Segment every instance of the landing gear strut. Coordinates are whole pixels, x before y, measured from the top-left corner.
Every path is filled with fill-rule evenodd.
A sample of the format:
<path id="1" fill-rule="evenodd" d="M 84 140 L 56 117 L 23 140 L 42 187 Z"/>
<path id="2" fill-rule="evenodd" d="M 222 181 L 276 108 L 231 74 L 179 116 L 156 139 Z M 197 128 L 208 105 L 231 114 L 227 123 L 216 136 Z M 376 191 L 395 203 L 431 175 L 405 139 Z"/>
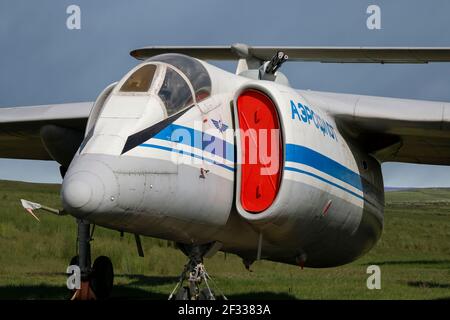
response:
<path id="1" fill-rule="evenodd" d="M 71 299 L 72 300 L 87 300 L 104 299 L 108 297 L 112 291 L 114 274 L 112 264 L 109 258 L 104 256 L 101 256 L 95 259 L 94 263 L 91 267 L 91 248 L 90 243 L 92 239 L 94 228 L 91 229 L 89 222 L 82 220 L 77 220 L 78 230 L 78 236 L 77 240 L 78 248 L 78 255 L 72 258 L 70 264 L 79 266 L 81 274 L 81 287 L 75 290 Z"/>
<path id="2" fill-rule="evenodd" d="M 215 292 L 211 289 L 210 284 L 215 284 L 207 272 L 203 262 L 203 258 L 209 249 L 211 245 L 188 245 L 178 244 L 179 248 L 188 256 L 189 260 L 185 266 L 183 271 L 180 276 L 179 281 L 169 296 L 169 300 L 213 300 L 222 299 L 227 300 L 221 291 L 216 288 L 220 295 L 216 296 Z M 182 286 L 186 280 L 187 286 Z M 204 283 L 204 287 L 202 288 L 203 283 Z"/>

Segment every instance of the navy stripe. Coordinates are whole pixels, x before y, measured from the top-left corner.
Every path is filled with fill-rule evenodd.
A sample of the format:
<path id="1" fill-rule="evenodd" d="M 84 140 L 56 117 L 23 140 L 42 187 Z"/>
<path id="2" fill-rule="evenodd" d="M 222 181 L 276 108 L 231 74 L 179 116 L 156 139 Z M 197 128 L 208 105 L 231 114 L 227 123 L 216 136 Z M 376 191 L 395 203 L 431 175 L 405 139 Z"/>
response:
<path id="1" fill-rule="evenodd" d="M 219 138 L 191 128 L 173 124 L 171 124 L 154 136 L 155 139 L 167 141 L 172 141 L 196 148 L 202 151 L 207 151 L 231 162 L 235 162 L 234 153 L 234 145 Z M 318 152 L 303 146 L 292 144 L 286 144 L 286 162 L 292 162 L 307 165 L 350 185 L 363 192 L 362 177 L 358 174 L 334 160 Z M 150 144 L 141 144 L 142 147 L 154 148 L 187 155 L 193 158 L 198 158 L 222 167 L 233 172 L 235 167 L 228 166 L 210 159 L 196 155 L 196 154 L 176 149 Z M 310 172 L 286 166 L 286 170 L 293 171 L 311 176 L 345 191 L 361 199 L 365 198 L 348 189 Z"/>
<path id="2" fill-rule="evenodd" d="M 234 145 L 218 137 L 187 127 L 174 124 L 171 124 L 154 136 L 154 138 L 166 141 L 172 141 L 196 148 L 203 151 L 206 151 L 232 162 L 235 162 L 234 149 Z"/>
<path id="3" fill-rule="evenodd" d="M 156 145 L 152 144 L 140 144 L 141 147 L 151 148 L 163 150 L 170 152 L 175 152 L 187 155 L 196 158 L 201 159 L 214 164 L 222 167 L 230 171 L 234 171 L 234 168 L 230 167 L 207 158 L 201 157 L 195 154 L 163 146 Z M 354 192 L 339 185 L 319 176 L 309 172 L 295 168 L 289 167 L 285 167 L 285 170 L 304 174 L 313 177 L 331 185 L 340 189 L 364 201 L 364 197 L 359 195 Z"/>
<path id="4" fill-rule="evenodd" d="M 181 154 L 191 156 L 189 157 L 200 159 L 213 164 L 224 168 L 230 171 L 234 171 L 234 168 L 215 161 L 211 159 L 199 156 L 193 153 L 188 152 L 181 150 L 175 149 L 168 147 L 151 144 L 141 144 L 140 146 L 142 147 L 158 149 Z"/>
<path id="5" fill-rule="evenodd" d="M 363 200 L 364 200 L 364 197 L 348 189 L 330 181 L 315 174 L 299 169 L 291 167 L 285 167 L 285 170 L 304 174 L 310 176 L 311 176 L 322 181 L 340 189 L 343 190 L 352 195 Z"/>
<path id="6" fill-rule="evenodd" d="M 307 165 L 329 175 L 350 185 L 361 191 L 363 191 L 361 179 L 360 175 L 351 170 L 332 159 L 307 147 L 291 144 L 286 144 L 286 161 Z"/>

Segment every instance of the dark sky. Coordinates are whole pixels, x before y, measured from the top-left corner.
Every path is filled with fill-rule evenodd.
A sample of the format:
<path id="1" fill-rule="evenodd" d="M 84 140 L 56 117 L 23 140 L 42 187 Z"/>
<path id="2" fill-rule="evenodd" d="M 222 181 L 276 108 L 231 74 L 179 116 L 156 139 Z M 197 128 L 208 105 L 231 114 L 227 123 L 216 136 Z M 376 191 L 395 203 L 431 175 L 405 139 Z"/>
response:
<path id="1" fill-rule="evenodd" d="M 0 105 L 5 107 L 83 101 L 92 101 L 105 86 L 121 78 L 136 62 L 128 54 L 133 48 L 149 45 L 220 45 L 241 42 L 253 45 L 346 46 L 450 46 L 450 0 L 421 1 L 403 0 L 371 1 L 360 0 L 320 1 L 219 1 L 211 0 L 169 1 L 117 1 L 86 0 L 82 1 L 46 0 L 0 0 Z M 305 63 L 288 63 L 283 66 L 283 71 L 289 78 L 292 86 L 305 89 L 419 99 L 450 101 L 450 64 L 410 65 L 356 65 Z M 450 169 L 445 167 L 389 164 L 383 166 L 387 186 L 450 186 Z M 11 179 L 35 181 L 60 181 L 57 166 L 52 162 L 0 160 L 0 179 Z M 66 26 L 66 7 L 76 3 L 81 9 L 81 30 L 68 30 Z M 371 3 L 381 7 L 381 30 L 369 30 L 366 26 L 367 8 Z M 235 62 L 216 64 L 232 72 L 235 67 Z"/>

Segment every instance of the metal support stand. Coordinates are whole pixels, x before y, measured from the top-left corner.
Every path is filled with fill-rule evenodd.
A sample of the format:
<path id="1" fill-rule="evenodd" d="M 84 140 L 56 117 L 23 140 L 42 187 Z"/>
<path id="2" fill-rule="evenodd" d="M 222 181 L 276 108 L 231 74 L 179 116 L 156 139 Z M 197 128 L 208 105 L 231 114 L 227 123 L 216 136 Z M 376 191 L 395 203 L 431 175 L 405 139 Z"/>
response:
<path id="1" fill-rule="evenodd" d="M 188 253 L 189 260 L 180 276 L 179 281 L 169 296 L 169 300 L 216 300 L 218 297 L 227 300 L 227 299 L 217 287 L 212 279 L 207 272 L 203 262 L 203 257 L 206 252 L 208 247 L 202 246 L 190 246 L 181 248 L 183 252 Z M 217 298 L 209 283 L 213 284 L 219 294 Z M 205 284 L 205 288 L 201 288 L 203 281 Z M 187 286 L 183 286 L 184 281 L 187 281 Z"/>

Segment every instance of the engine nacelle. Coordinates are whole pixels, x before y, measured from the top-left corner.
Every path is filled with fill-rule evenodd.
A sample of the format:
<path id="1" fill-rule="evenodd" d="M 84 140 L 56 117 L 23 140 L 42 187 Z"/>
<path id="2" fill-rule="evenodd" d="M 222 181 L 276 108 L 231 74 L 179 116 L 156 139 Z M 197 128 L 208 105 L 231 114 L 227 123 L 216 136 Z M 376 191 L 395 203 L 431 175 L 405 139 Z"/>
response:
<path id="1" fill-rule="evenodd" d="M 236 129 L 237 168 L 236 181 L 236 207 L 239 214 L 263 234 L 267 240 L 280 241 L 299 247 L 299 253 L 312 250 L 310 246 L 321 246 L 320 250 L 332 252 L 339 239 L 340 248 L 348 248 L 348 261 L 370 248 L 379 238 L 382 226 L 384 201 L 383 196 L 383 187 L 380 164 L 372 157 L 355 147 L 341 135 L 333 119 L 322 110 L 312 105 L 296 91 L 270 82 L 249 83 L 242 86 L 236 93 L 234 100 L 234 114 Z M 249 162 L 254 154 L 258 155 L 256 162 Z M 261 129 L 274 132 L 261 134 L 257 132 Z M 321 238 L 321 244 L 311 243 Z"/>

